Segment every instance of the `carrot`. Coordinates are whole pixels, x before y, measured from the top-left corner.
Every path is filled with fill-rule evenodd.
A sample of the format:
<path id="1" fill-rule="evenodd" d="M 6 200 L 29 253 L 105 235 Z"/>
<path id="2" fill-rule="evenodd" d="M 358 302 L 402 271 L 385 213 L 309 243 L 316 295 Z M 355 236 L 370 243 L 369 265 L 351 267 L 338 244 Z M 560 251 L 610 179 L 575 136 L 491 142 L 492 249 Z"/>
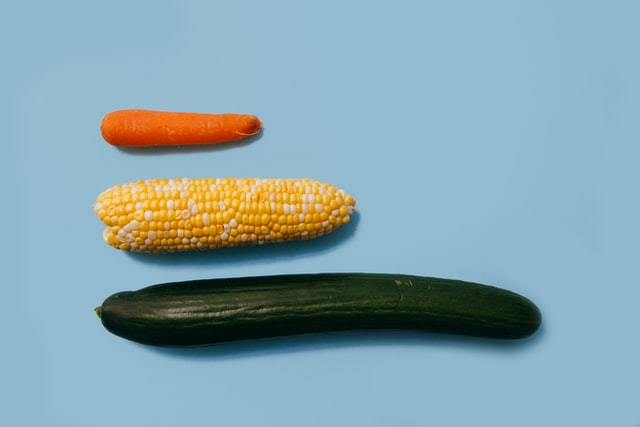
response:
<path id="1" fill-rule="evenodd" d="M 217 114 L 186 112 L 171 112 L 136 109 L 114 111 L 104 116 L 101 125 L 101 132 L 104 139 L 109 143 L 116 146 L 131 147 L 142 147 L 164 145 L 213 144 L 222 142 L 239 140 L 260 132 L 262 125 L 260 120 L 255 115 L 241 114 Z"/>

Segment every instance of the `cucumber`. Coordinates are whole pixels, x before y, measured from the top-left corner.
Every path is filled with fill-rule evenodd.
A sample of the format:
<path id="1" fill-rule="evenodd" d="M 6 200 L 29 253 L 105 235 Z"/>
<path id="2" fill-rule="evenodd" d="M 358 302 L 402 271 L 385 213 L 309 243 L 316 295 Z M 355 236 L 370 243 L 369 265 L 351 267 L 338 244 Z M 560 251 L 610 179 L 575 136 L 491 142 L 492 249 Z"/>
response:
<path id="1" fill-rule="evenodd" d="M 365 273 L 325 273 L 200 280 L 153 285 L 139 290 L 116 293 L 107 298 L 96 311 L 106 329 L 117 336 L 140 343 L 159 346 L 199 346 L 234 341 L 323 332 L 374 329 L 407 329 L 503 339 L 525 338 L 540 328 L 541 312 L 530 300 L 513 292 L 490 286 L 456 280 L 406 275 Z"/>

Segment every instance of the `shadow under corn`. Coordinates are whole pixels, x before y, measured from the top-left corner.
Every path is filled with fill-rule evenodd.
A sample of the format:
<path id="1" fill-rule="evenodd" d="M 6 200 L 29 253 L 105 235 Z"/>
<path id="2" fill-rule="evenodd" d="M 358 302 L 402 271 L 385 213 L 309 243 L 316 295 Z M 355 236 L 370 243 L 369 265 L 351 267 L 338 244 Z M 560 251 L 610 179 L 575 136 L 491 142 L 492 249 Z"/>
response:
<path id="1" fill-rule="evenodd" d="M 279 243 L 267 243 L 259 245 L 251 245 L 196 251 L 190 251 L 166 253 L 148 253 L 124 252 L 129 256 L 139 262 L 166 266 L 195 265 L 236 265 L 245 263 L 264 262 L 275 262 L 281 260 L 299 259 L 328 252 L 343 242 L 355 235 L 360 216 L 357 210 L 352 215 L 348 224 L 343 225 L 330 233 L 313 239 L 301 241 L 291 241 Z"/>
<path id="2" fill-rule="evenodd" d="M 512 340 L 486 338 L 415 331 L 353 331 L 329 333 L 322 333 L 285 337 L 251 340 L 218 344 L 207 346 L 178 348 L 149 346 L 141 344 L 133 344 L 148 351 L 162 356 L 200 361 L 219 361 L 242 358 L 254 358 L 329 350 L 378 348 L 383 347 L 422 349 L 447 347 L 462 351 L 481 351 L 502 355 L 517 354 L 530 349 L 539 344 L 545 335 L 544 324 L 536 333 L 527 338 Z"/>

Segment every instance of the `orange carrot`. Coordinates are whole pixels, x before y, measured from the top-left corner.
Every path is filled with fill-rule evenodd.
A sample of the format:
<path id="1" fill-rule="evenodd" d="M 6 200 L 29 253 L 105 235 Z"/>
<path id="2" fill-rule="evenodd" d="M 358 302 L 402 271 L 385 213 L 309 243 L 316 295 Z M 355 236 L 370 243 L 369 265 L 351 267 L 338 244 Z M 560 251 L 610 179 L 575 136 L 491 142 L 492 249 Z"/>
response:
<path id="1" fill-rule="evenodd" d="M 262 126 L 261 122 L 255 115 L 241 114 L 218 114 L 183 112 L 170 112 L 135 109 L 113 111 L 104 117 L 101 124 L 101 131 L 104 139 L 109 143 L 116 146 L 133 147 L 140 147 L 166 145 L 211 144 L 229 141 L 236 141 L 258 133 Z"/>

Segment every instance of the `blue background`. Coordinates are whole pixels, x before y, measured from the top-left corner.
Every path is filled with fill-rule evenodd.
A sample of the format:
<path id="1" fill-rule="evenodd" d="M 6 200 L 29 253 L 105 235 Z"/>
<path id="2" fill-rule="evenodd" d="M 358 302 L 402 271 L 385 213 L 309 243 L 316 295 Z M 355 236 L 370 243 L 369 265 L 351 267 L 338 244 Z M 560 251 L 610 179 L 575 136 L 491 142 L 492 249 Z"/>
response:
<path id="1" fill-rule="evenodd" d="M 257 425 L 280 426 L 443 426 L 640 425 L 638 218 L 640 108 L 639 3 L 634 1 L 315 1 L 195 1 L 173 2 L 117 0 L 106 2 L 29 0 L 2 4 L 0 16 L 1 78 L 3 273 L 2 284 L 1 425 L 94 426 Z M 515 344 L 412 334 L 343 334 L 235 344 L 192 351 L 160 350 L 128 342 L 106 332 L 92 310 L 110 294 L 155 283 L 198 278 L 327 271 L 395 272 L 462 279 L 497 285 L 524 294 L 539 305 L 545 318 L 541 332 Z M 102 225 L 91 209 L 97 194 L 111 185 L 141 178 L 184 176 L 308 177 L 333 183 L 356 197 L 358 213 L 351 225 L 316 241 L 173 256 L 134 256 L 112 249 L 101 240 Z M 104 143 L 98 130 L 102 116 L 112 110 L 132 107 L 186 111 L 255 113 L 264 121 L 264 133 L 249 142 L 215 147 L 124 151 Z"/>

